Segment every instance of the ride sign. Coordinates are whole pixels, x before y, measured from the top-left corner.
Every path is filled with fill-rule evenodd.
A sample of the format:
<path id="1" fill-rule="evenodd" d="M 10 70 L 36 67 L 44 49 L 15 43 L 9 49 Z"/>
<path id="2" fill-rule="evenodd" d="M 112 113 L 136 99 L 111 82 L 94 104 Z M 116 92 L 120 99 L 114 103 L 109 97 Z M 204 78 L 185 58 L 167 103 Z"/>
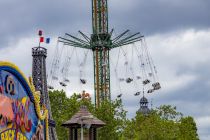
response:
<path id="1" fill-rule="evenodd" d="M 35 90 L 31 77 L 28 81 L 22 73 L 14 64 L 6 62 L 0 62 L 0 140 L 48 140 L 48 111 L 44 105 L 40 105 L 40 93 Z"/>

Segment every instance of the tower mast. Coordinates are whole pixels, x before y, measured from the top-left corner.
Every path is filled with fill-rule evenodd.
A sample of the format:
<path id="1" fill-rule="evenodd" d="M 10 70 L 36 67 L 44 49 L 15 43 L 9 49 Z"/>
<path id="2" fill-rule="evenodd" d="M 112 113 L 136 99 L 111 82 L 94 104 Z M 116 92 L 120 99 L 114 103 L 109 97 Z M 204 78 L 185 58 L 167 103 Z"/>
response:
<path id="1" fill-rule="evenodd" d="M 93 30 L 93 34 L 104 33 L 108 33 L 108 17 L 107 4 L 107 0 L 92 0 L 92 22 Z"/>
<path id="2" fill-rule="evenodd" d="M 101 100 L 105 100 L 106 99 L 110 100 L 110 75 L 109 56 L 109 48 L 111 45 L 110 35 L 108 32 L 108 21 L 107 4 L 107 0 L 93 0 L 92 3 L 92 17 L 93 33 L 91 36 L 91 46 L 93 47 L 93 51 L 94 69 L 94 82 L 95 100 L 95 104 L 98 106 L 100 104 Z"/>

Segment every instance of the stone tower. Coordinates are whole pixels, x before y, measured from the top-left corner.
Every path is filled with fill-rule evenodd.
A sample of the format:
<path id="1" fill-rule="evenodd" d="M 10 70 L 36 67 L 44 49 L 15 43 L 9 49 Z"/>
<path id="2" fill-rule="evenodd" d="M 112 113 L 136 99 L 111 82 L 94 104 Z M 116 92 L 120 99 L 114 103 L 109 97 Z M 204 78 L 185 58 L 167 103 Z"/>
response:
<path id="1" fill-rule="evenodd" d="M 52 140 L 57 140 L 57 136 L 55 128 L 55 122 L 53 121 L 51 109 L 49 97 L 47 87 L 47 82 L 46 69 L 46 65 L 47 49 L 42 47 L 36 47 L 32 48 L 33 63 L 32 64 L 32 72 L 33 82 L 35 87 L 37 91 L 40 91 L 41 95 L 41 104 L 45 104 L 48 110 L 49 114 L 49 121 L 48 119 L 49 125 L 49 139 Z"/>

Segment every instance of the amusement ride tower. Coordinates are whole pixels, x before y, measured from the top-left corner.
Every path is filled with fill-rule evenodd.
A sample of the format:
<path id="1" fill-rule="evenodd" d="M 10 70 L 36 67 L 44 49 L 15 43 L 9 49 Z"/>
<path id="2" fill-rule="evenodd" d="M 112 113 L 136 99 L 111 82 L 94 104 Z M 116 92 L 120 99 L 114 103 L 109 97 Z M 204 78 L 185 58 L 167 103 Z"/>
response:
<path id="1" fill-rule="evenodd" d="M 119 35 L 115 37 L 111 36 L 114 30 L 109 30 L 108 19 L 108 7 L 107 0 L 92 0 L 92 33 L 90 37 L 84 34 L 83 32 L 79 31 L 79 34 L 83 37 L 82 39 L 71 35 L 67 33 L 66 32 L 65 37 L 59 37 L 59 42 L 61 42 L 65 45 L 87 49 L 91 49 L 93 53 L 94 75 L 94 82 L 95 100 L 95 104 L 97 108 L 103 100 L 110 100 L 111 98 L 110 87 L 110 71 L 109 54 L 110 50 L 115 48 L 134 43 L 141 40 L 142 37 L 139 32 L 131 35 L 128 35 L 129 30 L 127 30 Z"/>

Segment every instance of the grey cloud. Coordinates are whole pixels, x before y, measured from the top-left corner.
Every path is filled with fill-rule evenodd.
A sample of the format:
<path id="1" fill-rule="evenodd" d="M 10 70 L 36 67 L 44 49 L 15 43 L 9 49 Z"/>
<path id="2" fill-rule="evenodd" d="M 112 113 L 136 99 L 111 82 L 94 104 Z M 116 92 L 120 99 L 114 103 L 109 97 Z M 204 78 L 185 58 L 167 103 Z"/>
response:
<path id="1" fill-rule="evenodd" d="M 34 1 L 20 0 L 16 1 L 8 0 L 4 0 L 0 2 L 0 15 L 1 19 L 0 24 L 1 48 L 8 45 L 8 42 L 12 41 L 16 41 L 20 38 L 26 36 L 33 36 L 37 29 L 43 29 L 53 36 L 58 36 L 62 35 L 66 32 L 75 33 L 79 30 L 84 30 L 87 32 L 91 33 L 91 1 L 77 0 L 66 0 L 58 1 L 44 0 L 46 1 L 38 0 Z M 116 32 L 124 30 L 128 28 L 134 32 L 139 31 L 146 35 L 150 35 L 156 33 L 160 33 L 179 29 L 192 28 L 197 29 L 210 27 L 210 11 L 209 13 L 210 6 L 210 2 L 205 0 L 189 0 L 183 1 L 179 0 L 177 1 L 155 0 L 125 0 L 121 1 L 117 0 L 111 0 L 109 3 L 109 16 L 110 28 L 115 27 Z"/>
<path id="2" fill-rule="evenodd" d="M 190 113 L 194 116 L 204 115 L 208 115 L 210 112 L 208 109 L 204 111 L 203 108 L 208 104 L 210 97 L 210 92 L 209 94 L 210 89 L 209 85 L 206 83 L 209 81 L 209 77 L 206 75 L 209 75 L 209 69 L 210 69 L 209 65 L 206 65 L 206 63 L 200 63 L 202 64 L 197 64 L 197 68 L 183 67 L 179 67 L 178 70 L 177 69 L 179 75 L 185 75 L 189 74 L 196 75 L 196 80 L 195 80 L 191 83 L 185 87 L 176 89 L 176 90 L 171 92 L 171 93 L 160 96 L 156 97 L 156 99 L 159 103 L 158 104 L 166 103 L 167 104 L 174 104 L 180 107 L 184 106 L 183 107 L 186 109 L 182 112 Z M 196 108 L 190 108 L 191 104 L 193 104 L 198 107 Z M 195 110 L 197 111 L 192 111 Z"/>
<path id="3" fill-rule="evenodd" d="M 110 10 L 111 16 L 110 22 L 121 30 L 124 28 L 130 28 L 134 31 L 140 31 L 144 34 L 148 35 L 156 33 L 161 33 L 170 31 L 175 30 L 180 30 L 188 28 L 201 29 L 210 27 L 210 2 L 205 0 L 187 0 L 183 1 L 179 0 L 174 1 L 160 0 L 134 0 L 130 1 L 126 0 L 124 1 L 128 3 L 133 3 L 129 10 L 125 7 L 120 7 L 120 5 L 109 6 L 114 8 Z"/>
<path id="4" fill-rule="evenodd" d="M 75 0 L 67 1 L 69 0 L 58 1 L 54 1 L 48 0 L 44 1 L 40 0 L 32 1 L 27 1 L 23 0 L 21 1 L 5 1 L 1 2 L 0 7 L 0 15 L 1 19 L 0 24 L 0 34 L 1 38 L 0 40 L 1 44 L 1 48 L 8 45 L 8 42 L 14 41 L 12 42 L 18 41 L 22 37 L 34 36 L 38 29 L 42 29 L 52 36 L 60 36 L 67 32 L 76 32 L 80 29 L 85 29 L 83 30 L 89 31 L 91 26 L 91 15 L 87 5 L 90 5 L 90 1 L 85 3 L 79 2 Z"/>
<path id="5" fill-rule="evenodd" d="M 208 84 L 207 85 L 207 81 L 209 81 L 209 77 L 206 75 L 209 75 L 209 71 L 210 67 L 205 63 L 201 64 L 203 63 L 199 64 L 197 64 L 197 68 L 195 69 L 189 68 L 181 68 L 179 67 L 177 71 L 178 71 L 179 75 L 188 74 L 190 73 L 191 74 L 196 76 L 196 80 L 192 83 L 186 87 L 182 88 L 184 89 L 178 89 L 182 91 L 174 91 L 176 94 L 170 95 L 170 98 L 174 100 L 175 98 L 179 98 L 181 97 L 188 100 L 189 101 L 195 100 L 199 101 L 203 100 L 204 102 L 208 102 L 208 100 L 210 97 L 210 95 L 208 91 L 210 91 L 210 88 Z M 177 93 L 181 95 L 179 96 L 177 95 Z"/>

